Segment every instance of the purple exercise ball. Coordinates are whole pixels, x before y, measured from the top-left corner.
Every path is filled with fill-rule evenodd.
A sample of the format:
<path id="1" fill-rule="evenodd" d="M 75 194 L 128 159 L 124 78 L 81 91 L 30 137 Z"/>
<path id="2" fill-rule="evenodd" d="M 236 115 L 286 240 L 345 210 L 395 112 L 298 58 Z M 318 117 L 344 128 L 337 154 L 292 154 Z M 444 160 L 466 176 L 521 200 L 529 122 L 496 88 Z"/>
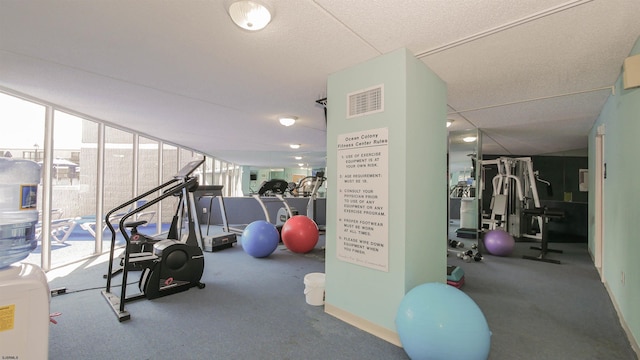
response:
<path id="1" fill-rule="evenodd" d="M 484 239 L 484 244 L 486 249 L 490 254 L 498 256 L 509 256 L 513 252 L 515 245 L 515 241 L 512 235 L 505 231 L 501 229 L 497 229 L 489 231 L 485 234 Z"/>

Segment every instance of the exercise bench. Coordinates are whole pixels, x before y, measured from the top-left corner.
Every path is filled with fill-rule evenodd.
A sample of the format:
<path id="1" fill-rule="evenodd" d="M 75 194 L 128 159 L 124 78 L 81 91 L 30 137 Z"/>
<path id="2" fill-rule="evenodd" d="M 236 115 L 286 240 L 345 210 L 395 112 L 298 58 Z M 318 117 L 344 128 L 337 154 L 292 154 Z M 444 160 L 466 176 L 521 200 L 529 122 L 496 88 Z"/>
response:
<path id="1" fill-rule="evenodd" d="M 540 250 L 540 254 L 537 256 L 533 256 L 523 255 L 524 259 L 548 262 L 558 264 L 562 263 L 558 260 L 547 258 L 547 253 L 562 253 L 562 250 L 552 249 L 548 249 L 548 224 L 550 220 L 564 218 L 565 214 L 563 210 L 557 209 L 551 209 L 547 207 L 540 207 L 542 208 L 525 209 L 524 212 L 525 216 L 534 216 L 542 218 L 543 223 L 541 226 L 542 228 L 541 247 L 529 247 L 532 249 Z"/>

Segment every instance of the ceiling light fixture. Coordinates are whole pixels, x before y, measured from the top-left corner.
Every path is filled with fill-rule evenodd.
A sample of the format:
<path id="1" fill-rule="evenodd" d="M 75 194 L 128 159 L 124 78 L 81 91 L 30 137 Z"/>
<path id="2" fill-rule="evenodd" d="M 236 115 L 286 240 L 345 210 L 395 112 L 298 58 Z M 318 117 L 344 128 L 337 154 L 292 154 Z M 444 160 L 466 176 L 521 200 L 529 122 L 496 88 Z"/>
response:
<path id="1" fill-rule="evenodd" d="M 302 145 L 298 144 L 290 144 L 290 146 L 289 144 L 290 148 L 295 149 L 301 148 L 299 147 Z"/>
<path id="2" fill-rule="evenodd" d="M 446 122 L 446 127 L 449 128 L 452 124 L 454 121 L 455 120 L 448 119 Z"/>
<path id="3" fill-rule="evenodd" d="M 301 160 L 302 158 L 302 156 L 295 156 L 295 158 L 294 156 L 295 160 Z"/>
<path id="4" fill-rule="evenodd" d="M 289 117 L 280 117 L 279 120 L 280 124 L 284 126 L 291 126 L 296 122 L 297 118 L 298 117 L 291 116 L 287 116 Z"/>
<path id="5" fill-rule="evenodd" d="M 468 143 L 476 141 L 477 137 L 473 136 L 469 136 L 464 138 L 463 137 L 463 141 Z"/>
<path id="6" fill-rule="evenodd" d="M 231 3 L 228 9 L 228 12 L 231 18 L 236 25 L 244 29 L 252 31 L 257 31 L 262 29 L 268 25 L 272 17 L 270 11 L 263 5 L 255 1 L 242 0 Z"/>

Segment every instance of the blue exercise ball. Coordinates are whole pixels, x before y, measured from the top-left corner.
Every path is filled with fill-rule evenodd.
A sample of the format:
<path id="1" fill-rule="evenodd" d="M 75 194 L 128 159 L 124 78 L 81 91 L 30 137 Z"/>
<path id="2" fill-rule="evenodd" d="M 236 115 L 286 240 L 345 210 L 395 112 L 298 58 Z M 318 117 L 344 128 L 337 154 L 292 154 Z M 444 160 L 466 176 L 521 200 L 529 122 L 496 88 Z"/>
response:
<path id="1" fill-rule="evenodd" d="M 490 254 L 498 256 L 509 256 L 513 251 L 515 247 L 515 241 L 512 235 L 506 231 L 501 229 L 495 229 L 486 233 L 483 240 L 486 249 Z"/>
<path id="2" fill-rule="evenodd" d="M 417 286 L 406 294 L 403 298 L 398 309 L 395 321 L 399 337 L 406 353 L 413 360 L 423 359 L 436 360 L 472 360 L 479 359 L 486 360 L 489 354 L 491 333 L 483 313 L 474 301 L 462 291 L 452 286 L 441 283 L 428 283 Z"/>
<path id="3" fill-rule="evenodd" d="M 264 220 L 260 220 L 250 223 L 244 230 L 241 239 L 242 246 L 245 252 L 250 255 L 257 258 L 267 257 L 275 251 L 278 245 L 280 238 L 277 228 L 271 223 Z"/>

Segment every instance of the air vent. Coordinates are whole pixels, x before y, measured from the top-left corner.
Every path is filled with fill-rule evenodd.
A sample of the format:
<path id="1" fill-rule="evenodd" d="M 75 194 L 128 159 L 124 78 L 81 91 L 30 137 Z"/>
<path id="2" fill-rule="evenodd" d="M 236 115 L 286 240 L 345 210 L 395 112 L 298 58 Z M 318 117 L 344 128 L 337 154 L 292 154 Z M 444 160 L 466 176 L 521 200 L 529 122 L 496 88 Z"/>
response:
<path id="1" fill-rule="evenodd" d="M 378 85 L 378 86 L 348 94 L 347 97 L 347 118 L 351 118 L 383 111 L 384 110 L 383 101 L 383 85 Z"/>

